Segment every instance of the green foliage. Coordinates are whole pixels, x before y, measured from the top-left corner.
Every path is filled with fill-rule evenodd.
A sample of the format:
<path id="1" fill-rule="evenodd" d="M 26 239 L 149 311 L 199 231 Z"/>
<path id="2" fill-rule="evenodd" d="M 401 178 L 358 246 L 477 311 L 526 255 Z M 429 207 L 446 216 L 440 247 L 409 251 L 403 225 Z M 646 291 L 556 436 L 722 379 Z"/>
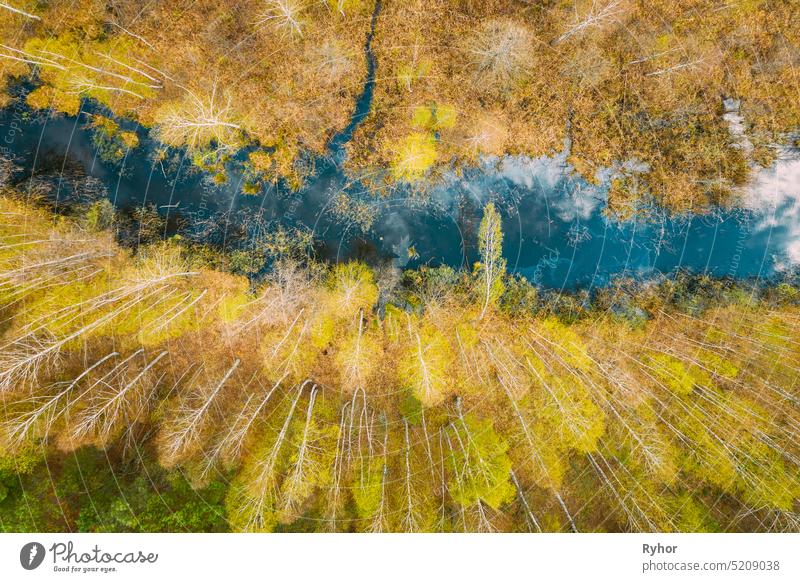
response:
<path id="1" fill-rule="evenodd" d="M 129 154 L 130 150 L 135 149 L 139 144 L 139 139 L 136 133 L 132 131 L 124 131 L 114 120 L 97 114 L 92 121 L 92 126 L 94 129 L 92 140 L 96 150 L 102 160 L 111 163 L 119 163 Z"/>
<path id="2" fill-rule="evenodd" d="M 415 182 L 422 180 L 436 161 L 438 156 L 435 139 L 432 135 L 416 132 L 410 134 L 397 144 L 394 149 L 391 167 L 393 177 L 398 181 Z"/>
<path id="3" fill-rule="evenodd" d="M 426 406 L 430 406 L 441 403 L 451 391 L 454 385 L 451 370 L 454 360 L 453 347 L 445 336 L 437 329 L 430 325 L 425 325 L 412 330 L 406 347 L 399 363 L 398 380 L 401 386 L 409 388 L 416 399 Z"/>
<path id="4" fill-rule="evenodd" d="M 260 272 L 265 267 L 266 258 L 260 249 L 250 249 L 242 250 L 238 249 L 229 252 L 229 268 L 234 273 L 246 275 L 253 275 Z"/>
<path id="5" fill-rule="evenodd" d="M 654 354 L 651 359 L 653 363 L 656 376 L 669 388 L 678 394 L 687 395 L 691 393 L 695 384 L 694 379 L 689 373 L 682 362 L 666 354 Z"/>
<path id="6" fill-rule="evenodd" d="M 421 59 L 418 61 L 402 64 L 399 68 L 397 78 L 398 88 L 406 90 L 410 92 L 415 82 L 426 76 L 431 70 L 433 63 L 427 59 Z"/>
<path id="7" fill-rule="evenodd" d="M 366 522 L 372 518 L 378 510 L 381 503 L 383 494 L 384 477 L 385 465 L 377 464 L 374 466 L 368 467 L 358 473 L 355 481 L 352 487 L 352 492 L 357 516 Z"/>
<path id="8" fill-rule="evenodd" d="M 453 127 L 456 122 L 456 110 L 452 105 L 438 104 L 434 104 L 430 106 L 419 106 L 415 108 L 413 112 L 412 123 L 416 128 L 430 130 L 434 131 Z"/>
<path id="9" fill-rule="evenodd" d="M 113 224 L 115 217 L 115 213 L 113 205 L 108 199 L 103 199 L 92 204 L 89 208 L 86 214 L 86 225 L 89 230 L 95 232 L 109 229 Z"/>
<path id="10" fill-rule="evenodd" d="M 154 96 L 156 87 L 150 78 L 136 70 L 135 65 L 129 58 L 130 54 L 136 52 L 131 38 L 84 38 L 80 34 L 67 33 L 56 36 L 30 39 L 24 46 L 24 50 L 34 61 L 42 59 L 50 65 L 39 68 L 39 76 L 44 83 L 29 94 L 27 100 L 32 107 L 49 108 L 75 115 L 79 109 L 81 97 L 92 98 L 119 112 L 124 112 L 143 100 Z"/>
<path id="11" fill-rule="evenodd" d="M 265 234 L 258 242 L 256 247 L 272 260 L 280 259 L 307 260 L 311 253 L 312 246 L 314 242 L 313 233 L 308 228 L 298 227 L 291 228 L 279 226 Z"/>
<path id="12" fill-rule="evenodd" d="M 667 354 L 659 353 L 650 356 L 655 376 L 668 388 L 677 394 L 682 395 L 687 395 L 691 393 L 695 385 L 700 381 L 704 381 L 704 375 L 701 370 L 693 367 L 687 367 L 682 361 Z"/>
<path id="13" fill-rule="evenodd" d="M 149 475 L 139 474 L 128 483 L 125 488 L 113 495 L 91 494 L 92 503 L 83 507 L 76 521 L 78 531 L 92 532 L 224 532 L 229 530 L 223 502 L 227 486 L 217 481 L 201 490 L 194 490 L 180 473 L 162 474 L 158 468 L 150 468 Z"/>
<path id="14" fill-rule="evenodd" d="M 338 437 L 338 425 L 325 425 L 321 420 L 311 417 L 308 423 L 303 419 L 297 419 L 292 430 L 292 438 L 287 446 L 293 451 L 288 460 L 289 468 L 281 486 L 280 494 L 281 518 L 282 522 L 289 522 L 301 516 L 307 502 L 315 491 L 330 484 L 332 467 L 331 455 Z"/>
<path id="15" fill-rule="evenodd" d="M 400 403 L 400 412 L 405 420 L 411 425 L 416 425 L 420 423 L 424 412 L 423 403 L 411 393 L 407 393 L 402 399 Z"/>
<path id="16" fill-rule="evenodd" d="M 7 493 L 0 501 L 0 526 L 4 532 L 34 531 L 47 532 L 73 531 L 90 532 L 191 532 L 228 531 L 222 502 L 226 487 L 218 481 L 201 490 L 194 490 L 180 473 L 168 473 L 150 461 L 143 467 L 126 467 L 96 449 L 85 448 L 60 458 L 39 458 L 37 464 L 23 472 L 9 472 L 0 468 L 0 483 Z"/>
<path id="17" fill-rule="evenodd" d="M 514 498 L 515 490 L 510 478 L 511 462 L 507 454 L 509 446 L 495 431 L 490 421 L 477 419 L 469 415 L 454 421 L 449 432 L 451 436 L 447 443 L 451 446 L 449 458 L 449 475 L 448 488 L 454 500 L 465 508 L 480 502 L 497 509 Z"/>
<path id="18" fill-rule="evenodd" d="M 500 306 L 503 311 L 512 315 L 533 315 L 539 308 L 539 293 L 536 286 L 523 277 L 516 275 L 506 276 L 503 285 L 503 291 L 500 301 Z"/>
<path id="19" fill-rule="evenodd" d="M 423 265 L 417 269 L 403 271 L 403 284 L 401 298 L 411 306 L 416 308 L 427 302 L 438 299 L 444 299 L 456 295 L 463 295 L 464 281 L 464 274 L 446 265 L 435 267 Z"/>
<path id="20" fill-rule="evenodd" d="M 331 300 L 335 308 L 335 314 L 337 318 L 354 318 L 359 312 L 370 313 L 378 298 L 378 288 L 374 280 L 374 276 L 370 268 L 360 262 L 350 262 L 334 265 L 328 277 L 328 283 L 332 290 Z"/>
<path id="21" fill-rule="evenodd" d="M 503 293 L 503 281 L 505 273 L 506 263 L 502 256 L 502 244 L 503 236 L 500 215 L 496 210 L 494 204 L 490 202 L 484 207 L 484 215 L 480 224 L 478 236 L 478 244 L 480 256 L 480 261 L 474 265 L 474 272 L 478 282 L 478 288 L 482 301 L 482 316 L 484 315 L 488 307 L 496 302 Z"/>

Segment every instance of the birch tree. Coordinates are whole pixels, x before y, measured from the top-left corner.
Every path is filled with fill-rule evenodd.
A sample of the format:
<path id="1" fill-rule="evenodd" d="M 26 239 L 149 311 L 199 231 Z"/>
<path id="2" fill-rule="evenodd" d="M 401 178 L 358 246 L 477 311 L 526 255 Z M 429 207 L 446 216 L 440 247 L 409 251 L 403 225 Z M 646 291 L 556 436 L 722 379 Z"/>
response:
<path id="1" fill-rule="evenodd" d="M 407 336 L 398 370 L 398 378 L 402 385 L 407 386 L 418 400 L 428 407 L 441 403 L 452 390 L 454 385 L 451 370 L 454 359 L 451 346 L 444 334 L 428 323 L 419 327 L 408 318 Z"/>
<path id="2" fill-rule="evenodd" d="M 475 264 L 474 271 L 478 280 L 482 307 L 480 317 L 484 317 L 490 305 L 494 304 L 503 292 L 503 277 L 505 273 L 506 263 L 502 256 L 502 228 L 500 216 L 496 210 L 493 203 L 488 203 L 484 208 L 484 215 L 480 223 L 478 244 L 481 261 Z"/>
<path id="3" fill-rule="evenodd" d="M 492 20 L 484 24 L 479 31 L 470 38 L 467 49 L 478 77 L 479 82 L 493 88 L 506 90 L 521 79 L 526 73 L 532 60 L 532 35 L 525 27 L 512 21 Z"/>
<path id="4" fill-rule="evenodd" d="M 161 430 L 160 445 L 162 463 L 166 466 L 173 466 L 195 454 L 198 448 L 204 445 L 210 431 L 214 430 L 214 420 L 219 418 L 219 400 L 224 389 L 230 386 L 235 372 L 242 362 L 237 358 L 219 377 L 210 377 L 207 371 L 201 366 L 189 381 L 190 387 L 185 389 L 184 396 L 180 398 L 177 409 L 173 411 L 172 417 Z"/>

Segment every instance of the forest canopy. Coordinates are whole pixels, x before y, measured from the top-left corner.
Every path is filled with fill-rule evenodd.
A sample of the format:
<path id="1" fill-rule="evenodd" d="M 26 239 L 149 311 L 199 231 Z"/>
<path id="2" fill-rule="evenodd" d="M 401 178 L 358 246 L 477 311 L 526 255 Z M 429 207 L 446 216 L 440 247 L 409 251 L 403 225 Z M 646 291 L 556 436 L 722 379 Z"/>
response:
<path id="1" fill-rule="evenodd" d="M 756 172 L 800 144 L 800 2 L 775 0 L 201 0 L 10 0 L 0 3 L 0 105 L 12 124 L 0 163 L 0 531 L 662 532 L 800 531 L 800 287 L 797 274 L 775 254 L 763 280 L 773 238 L 797 236 L 774 218 L 796 219 L 796 197 L 762 196 L 748 206 L 740 203 Z M 591 197 L 591 220 L 630 227 L 632 248 L 640 222 L 616 219 L 660 217 L 654 256 L 676 241 L 662 237 L 672 216 L 723 215 L 700 271 L 709 274 L 720 224 L 740 221 L 729 278 L 677 272 L 660 277 L 656 258 L 645 258 L 651 276 L 641 278 L 631 257 L 601 284 L 600 262 L 588 289 L 550 289 L 514 274 L 504 247 L 539 244 L 535 226 L 566 240 L 574 259 L 592 237 L 615 262 L 605 236 L 581 223 L 580 196 Z M 503 233 L 503 215 L 518 189 L 459 193 L 467 168 L 503 170 L 510 156 L 547 157 L 563 178 L 570 219 L 554 221 L 545 190 L 543 210 L 533 206 L 530 232 Z M 402 221 L 399 202 L 448 215 L 460 238 L 459 269 L 418 253 L 411 227 L 395 245 L 388 226 L 369 242 L 365 234 L 387 214 Z M 755 279 L 733 279 L 755 229 L 767 239 Z M 340 243 L 353 244 L 352 260 L 325 260 L 318 230 L 333 238 L 345 223 Z M 66 154 L 48 150 L 44 124 L 63 117 L 70 127 Z M 452 184 L 452 209 L 429 193 Z M 42 129 L 33 153 L 28 138 L 19 124 Z M 325 206 L 311 228 L 305 220 L 320 199 Z M 533 267 L 568 260 L 553 251 Z M 773 216 L 753 217 L 769 199 Z"/>
<path id="2" fill-rule="evenodd" d="M 758 288 L 705 278 L 676 277 L 659 284 L 611 287 L 590 300 L 562 295 L 546 298 L 528 283 L 506 273 L 500 254 L 502 233 L 494 207 L 487 206 L 479 233 L 481 258 L 470 272 L 441 267 L 406 272 L 399 280 L 357 261 L 326 266 L 310 260 L 276 260 L 262 280 L 249 279 L 225 271 L 226 262 L 173 238 L 128 250 L 117 245 L 101 210 L 60 218 L 8 191 L 0 199 L 0 403 L 0 526 L 3 530 L 165 531 L 797 531 L 800 473 L 798 386 L 800 353 L 800 290 L 790 282 Z"/>

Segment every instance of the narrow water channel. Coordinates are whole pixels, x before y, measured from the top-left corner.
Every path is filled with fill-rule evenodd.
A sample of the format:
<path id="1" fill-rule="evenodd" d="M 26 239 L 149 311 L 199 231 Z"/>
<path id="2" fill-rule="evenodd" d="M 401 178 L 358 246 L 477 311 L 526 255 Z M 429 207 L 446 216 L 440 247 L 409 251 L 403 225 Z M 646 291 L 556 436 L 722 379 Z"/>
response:
<path id="1" fill-rule="evenodd" d="M 547 288 L 587 288 L 604 285 L 616 277 L 654 278 L 681 269 L 722 277 L 766 279 L 800 264 L 800 154 L 784 150 L 773 167 L 760 171 L 743 194 L 740 208 L 701 215 L 677 216 L 655 210 L 636 220 L 620 221 L 605 215 L 607 187 L 615 172 L 642 171 L 630 162 L 604 172 L 598 186 L 587 183 L 568 166 L 565 153 L 538 159 L 511 157 L 484 160 L 483 165 L 445 178 L 444 182 L 431 188 L 424 204 L 401 187 L 375 197 L 341 171 L 345 145 L 371 106 L 375 61 L 370 49 L 371 32 L 366 43 L 368 75 L 350 125 L 331 140 L 330 155 L 316 162 L 316 172 L 298 193 L 279 185 L 257 196 L 243 194 L 242 154 L 229 165 L 227 183 L 216 186 L 209 176 L 193 168 L 183 151 L 175 151 L 165 160 L 153 155 L 160 147 L 144 128 L 128 123 L 139 135 L 141 144 L 116 165 L 103 162 L 95 148 L 88 119 L 98 108 L 88 101 L 77 117 L 50 116 L 29 111 L 20 101 L 0 113 L 0 152 L 20 168 L 11 181 L 26 188 L 37 188 L 61 205 L 99 195 L 106 196 L 121 210 L 151 204 L 175 223 L 183 224 L 181 234 L 221 245 L 235 244 L 236 238 L 279 225 L 312 229 L 322 259 L 334 261 L 356 257 L 374 262 L 391 261 L 402 268 L 423 264 L 469 266 L 476 258 L 475 239 L 484 204 L 491 199 L 498 203 L 504 218 L 504 251 L 510 269 Z M 374 218 L 369 228 L 340 217 L 331 203 L 341 193 L 363 202 Z"/>

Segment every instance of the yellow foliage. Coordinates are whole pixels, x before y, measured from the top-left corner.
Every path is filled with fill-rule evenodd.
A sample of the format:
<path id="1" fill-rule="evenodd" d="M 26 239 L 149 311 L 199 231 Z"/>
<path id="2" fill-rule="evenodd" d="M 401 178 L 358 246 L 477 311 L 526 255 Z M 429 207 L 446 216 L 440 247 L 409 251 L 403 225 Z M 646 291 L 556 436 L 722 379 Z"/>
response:
<path id="1" fill-rule="evenodd" d="M 429 324 L 418 327 L 415 326 L 411 329 L 399 363 L 398 378 L 402 386 L 410 388 L 415 397 L 426 406 L 433 406 L 443 401 L 455 388 L 452 368 L 454 361 L 453 349 L 445 336 L 438 330 Z"/>
<path id="2" fill-rule="evenodd" d="M 412 133 L 398 143 L 394 151 L 391 169 L 395 179 L 410 182 L 414 182 L 423 179 L 437 159 L 436 141 L 433 136 L 422 133 Z"/>
<path id="3" fill-rule="evenodd" d="M 334 317 L 342 319 L 352 319 L 360 312 L 370 313 L 377 300 L 378 296 L 378 288 L 374 281 L 374 277 L 371 270 L 364 263 L 352 262 L 335 265 L 329 276 L 331 312 Z"/>
<path id="4" fill-rule="evenodd" d="M 81 106 L 81 98 L 76 94 L 72 94 L 56 91 L 52 86 L 44 85 L 35 89 L 28 94 L 26 98 L 26 103 L 31 107 L 35 109 L 53 109 L 73 116 L 78 114 Z"/>

